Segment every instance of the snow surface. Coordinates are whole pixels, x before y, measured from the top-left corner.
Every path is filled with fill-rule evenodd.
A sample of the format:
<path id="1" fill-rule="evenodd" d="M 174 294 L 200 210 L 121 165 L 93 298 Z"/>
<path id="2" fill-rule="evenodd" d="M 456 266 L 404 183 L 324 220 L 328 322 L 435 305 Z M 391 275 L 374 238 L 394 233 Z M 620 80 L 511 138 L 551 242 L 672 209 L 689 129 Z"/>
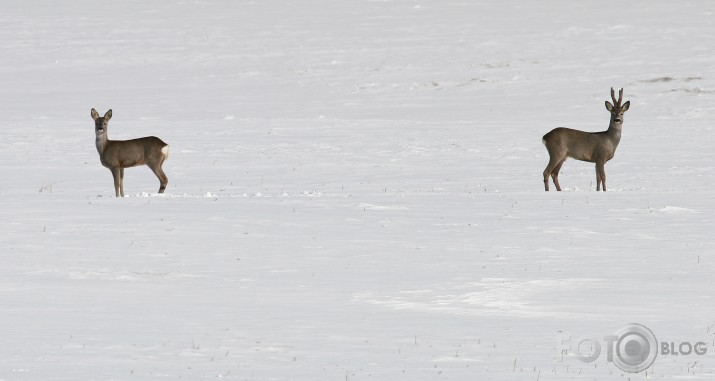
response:
<path id="1" fill-rule="evenodd" d="M 357 0 L 353 1 L 126 1 L 107 2 L 34 0 L 3 3 L 0 8 L 1 80 L 0 201 L 0 380 L 238 379 L 242 380 L 530 380 L 715 379 L 715 209 L 715 3 L 687 0 L 678 2 Z M 557 125 L 597 132 L 608 127 L 608 114 L 603 105 L 611 86 L 624 89 L 630 103 L 617 156 L 606 165 L 608 193 L 596 193 L 594 165 L 568 160 L 560 177 L 564 192 L 543 192 L 542 173 L 548 158 L 540 137 Z M 659 356 L 649 373 L 625 374 L 603 357 L 588 365 L 557 352 L 562 337 L 606 335 L 633 321 L 650 327 L 661 341 L 707 341 L 705 356 Z M 172 146 L 164 168 L 169 178 L 167 193 L 157 197 L 158 181 L 147 168 L 128 169 L 125 178 L 126 199 L 115 199 L 110 172 L 99 163 L 90 116 L 91 107 L 114 110 L 108 133 L 115 140 L 156 134 Z"/>

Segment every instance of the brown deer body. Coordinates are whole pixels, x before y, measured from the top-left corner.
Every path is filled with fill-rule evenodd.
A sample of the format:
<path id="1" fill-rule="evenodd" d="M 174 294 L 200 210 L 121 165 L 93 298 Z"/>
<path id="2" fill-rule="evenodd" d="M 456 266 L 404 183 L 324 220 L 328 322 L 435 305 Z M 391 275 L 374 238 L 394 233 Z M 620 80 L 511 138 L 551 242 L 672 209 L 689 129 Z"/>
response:
<path id="1" fill-rule="evenodd" d="M 95 122 L 96 146 L 102 165 L 111 170 L 113 176 L 116 197 L 124 197 L 123 182 L 125 168 L 141 165 L 147 165 L 159 179 L 160 183 L 159 193 L 163 193 L 169 180 L 162 169 L 163 162 L 168 158 L 169 146 L 159 138 L 153 136 L 123 141 L 117 141 L 109 140 L 107 134 L 108 122 L 112 116 L 112 110 L 107 111 L 104 116 L 100 117 L 96 110 L 92 108 L 91 115 Z"/>
<path id="2" fill-rule="evenodd" d="M 624 114 L 630 107 L 630 100 L 622 105 L 623 89 L 619 90 L 619 99 L 615 99 L 615 91 L 611 87 L 611 96 L 614 103 L 605 102 L 606 109 L 611 113 L 609 128 L 605 131 L 597 132 L 587 132 L 566 128 L 557 128 L 544 135 L 542 141 L 548 151 L 550 158 L 549 162 L 543 174 L 545 190 L 549 192 L 549 177 L 551 177 L 557 190 L 561 191 L 558 179 L 559 172 L 563 164 L 568 157 L 583 161 L 596 163 L 597 192 L 602 188 L 606 192 L 606 178 L 604 166 L 606 162 L 613 158 L 617 147 L 620 141 Z"/>

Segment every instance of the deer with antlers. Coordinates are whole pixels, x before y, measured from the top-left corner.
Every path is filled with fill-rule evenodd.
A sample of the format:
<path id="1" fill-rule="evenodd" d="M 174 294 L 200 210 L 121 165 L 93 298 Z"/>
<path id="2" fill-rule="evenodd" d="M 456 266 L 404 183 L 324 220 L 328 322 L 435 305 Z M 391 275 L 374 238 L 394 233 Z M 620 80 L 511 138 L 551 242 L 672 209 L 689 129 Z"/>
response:
<path id="1" fill-rule="evenodd" d="M 549 176 L 552 179 L 557 191 L 561 191 L 558 179 L 559 172 L 563 164 L 568 157 L 583 161 L 595 163 L 596 167 L 597 191 L 606 190 L 606 178 L 604 166 L 606 162 L 613 158 L 617 147 L 620 141 L 624 114 L 630 107 L 630 101 L 622 104 L 624 90 L 620 88 L 618 101 L 615 97 L 615 91 L 611 87 L 611 96 L 613 103 L 605 102 L 606 109 L 611 113 L 609 128 L 605 131 L 597 132 L 588 132 L 566 128 L 557 128 L 544 135 L 542 141 L 548 151 L 550 158 L 549 162 L 543 173 L 545 190 L 549 192 Z"/>

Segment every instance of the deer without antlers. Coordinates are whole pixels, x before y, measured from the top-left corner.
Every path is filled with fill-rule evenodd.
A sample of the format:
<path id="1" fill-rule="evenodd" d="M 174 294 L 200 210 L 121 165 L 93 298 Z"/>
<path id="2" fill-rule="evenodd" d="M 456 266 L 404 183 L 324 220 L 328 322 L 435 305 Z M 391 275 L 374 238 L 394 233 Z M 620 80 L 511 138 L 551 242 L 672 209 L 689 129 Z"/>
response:
<path id="1" fill-rule="evenodd" d="M 163 162 L 168 158 L 169 146 L 159 138 L 153 136 L 123 141 L 117 141 L 109 140 L 107 134 L 108 122 L 112 116 L 112 110 L 107 111 L 104 116 L 100 117 L 96 110 L 92 108 L 91 115 L 95 122 L 96 145 L 102 165 L 110 169 L 113 174 L 116 197 L 124 197 L 123 182 L 125 168 L 141 165 L 147 165 L 160 180 L 160 187 L 158 193 L 163 193 L 169 180 L 162 169 Z"/>
<path id="2" fill-rule="evenodd" d="M 558 179 L 559 172 L 566 158 L 570 157 L 578 160 L 596 163 L 597 192 L 603 187 L 603 191 L 606 191 L 606 178 L 604 166 L 606 162 L 613 158 L 620 140 L 624 113 L 630 108 L 630 101 L 622 104 L 624 90 L 620 88 L 618 101 L 615 97 L 615 91 L 611 87 L 611 96 L 613 103 L 605 102 L 606 109 L 611 113 L 609 128 L 605 131 L 597 132 L 588 132 L 566 128 L 557 128 L 544 135 L 542 141 L 548 151 L 550 158 L 549 162 L 543 174 L 545 190 L 549 191 L 548 177 L 552 178 L 557 191 L 561 191 Z"/>

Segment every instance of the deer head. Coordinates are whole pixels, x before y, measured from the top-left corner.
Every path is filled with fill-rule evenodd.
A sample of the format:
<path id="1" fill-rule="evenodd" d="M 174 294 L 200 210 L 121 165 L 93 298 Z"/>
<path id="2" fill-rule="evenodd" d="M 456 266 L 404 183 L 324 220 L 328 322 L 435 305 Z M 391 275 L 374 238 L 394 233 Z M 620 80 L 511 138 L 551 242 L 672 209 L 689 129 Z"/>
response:
<path id="1" fill-rule="evenodd" d="M 105 134 L 107 130 L 108 125 L 108 121 L 112 118 L 112 109 L 108 110 L 103 117 L 100 117 L 96 110 L 93 107 L 91 110 L 91 115 L 95 122 L 95 132 L 97 136 Z"/>
<path id="2" fill-rule="evenodd" d="M 630 105 L 630 101 L 628 101 L 624 104 L 622 104 L 623 92 L 623 88 L 621 88 L 619 92 L 619 97 L 617 101 L 615 97 L 615 92 L 613 88 L 611 88 L 611 96 L 613 101 L 613 105 L 608 101 L 605 102 L 606 109 L 611 113 L 611 125 L 621 125 L 623 122 L 623 114 L 629 109 Z"/>

